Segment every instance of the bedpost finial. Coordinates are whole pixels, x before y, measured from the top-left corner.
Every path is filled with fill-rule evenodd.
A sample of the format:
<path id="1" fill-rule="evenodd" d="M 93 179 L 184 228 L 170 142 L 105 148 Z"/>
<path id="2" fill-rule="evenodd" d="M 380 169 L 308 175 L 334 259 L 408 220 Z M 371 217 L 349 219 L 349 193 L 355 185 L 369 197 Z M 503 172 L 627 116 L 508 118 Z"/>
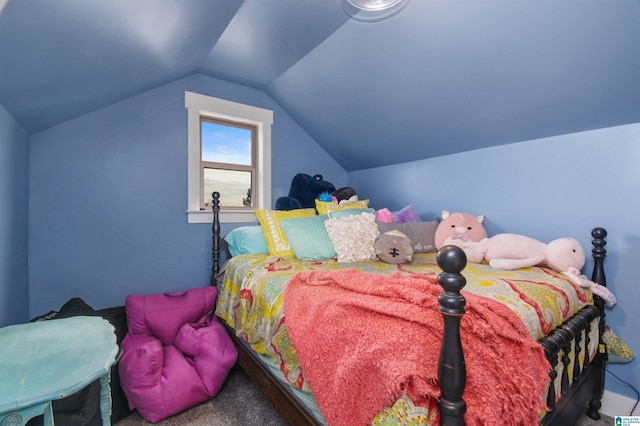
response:
<path id="1" fill-rule="evenodd" d="M 443 272 L 437 276 L 437 280 L 445 292 L 438 297 L 441 307 L 441 311 L 454 312 L 464 314 L 465 299 L 459 292 L 466 284 L 466 279 L 461 272 L 465 267 L 467 263 L 466 255 L 462 249 L 456 246 L 448 245 L 439 250 L 436 258 L 439 266 Z"/>
<path id="2" fill-rule="evenodd" d="M 453 273 L 459 273 L 466 267 L 467 261 L 466 255 L 461 248 L 453 245 L 447 245 L 439 250 L 437 254 L 437 262 L 439 266 L 444 272 Z"/>
<path id="3" fill-rule="evenodd" d="M 220 206 L 220 194 L 218 191 L 214 191 L 213 193 L 212 191 L 212 207 L 214 210 L 218 210 Z"/>
<path id="4" fill-rule="evenodd" d="M 592 230 L 591 234 L 594 239 L 603 239 L 607 237 L 607 230 L 601 227 L 597 227 Z"/>
<path id="5" fill-rule="evenodd" d="M 593 238 L 592 243 L 593 247 L 592 252 L 594 257 L 599 258 L 604 258 L 606 252 L 605 247 L 607 243 L 605 239 L 607 235 L 607 231 L 604 228 L 598 227 L 592 230 L 591 234 Z"/>
<path id="6" fill-rule="evenodd" d="M 604 271 L 603 261 L 606 256 L 606 251 L 605 247 L 607 243 L 605 239 L 607 235 L 607 231 L 604 228 L 598 227 L 592 230 L 591 234 L 593 238 L 592 243 L 592 256 L 595 261 L 591 281 L 592 281 L 606 287 L 606 279 Z M 602 300 L 598 298 L 595 299 L 598 300 L 598 304 L 602 304 Z"/>

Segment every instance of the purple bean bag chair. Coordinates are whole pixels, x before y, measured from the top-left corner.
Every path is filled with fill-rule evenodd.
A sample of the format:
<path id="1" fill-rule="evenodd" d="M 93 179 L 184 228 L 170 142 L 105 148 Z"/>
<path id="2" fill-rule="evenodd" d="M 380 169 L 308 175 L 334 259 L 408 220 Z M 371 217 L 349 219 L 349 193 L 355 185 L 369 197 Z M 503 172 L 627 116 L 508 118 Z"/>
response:
<path id="1" fill-rule="evenodd" d="M 213 314 L 217 291 L 216 287 L 201 287 L 179 292 L 141 296 L 131 295 L 126 297 L 126 310 L 128 325 L 128 332 L 121 344 L 123 354 L 119 362 L 119 373 L 122 387 L 126 395 L 131 409 L 136 409 L 145 420 L 155 423 L 209 399 L 217 394 L 237 358 L 237 351 L 226 330 Z"/>

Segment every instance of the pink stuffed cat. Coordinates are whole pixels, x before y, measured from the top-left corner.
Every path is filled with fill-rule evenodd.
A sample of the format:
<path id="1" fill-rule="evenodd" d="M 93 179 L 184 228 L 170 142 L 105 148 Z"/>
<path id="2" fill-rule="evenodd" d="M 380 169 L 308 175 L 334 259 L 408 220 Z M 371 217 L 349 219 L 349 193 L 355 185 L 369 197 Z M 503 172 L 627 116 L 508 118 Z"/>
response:
<path id="1" fill-rule="evenodd" d="M 478 242 L 488 237 L 486 231 L 482 224 L 484 220 L 484 216 L 475 216 L 465 213 L 451 213 L 447 211 L 442 211 L 442 220 L 436 230 L 434 237 L 435 246 L 438 250 L 446 245 L 454 245 L 463 248 L 467 257 L 467 261 L 471 263 L 481 263 L 484 257 L 484 250 L 464 247 L 466 242 Z"/>

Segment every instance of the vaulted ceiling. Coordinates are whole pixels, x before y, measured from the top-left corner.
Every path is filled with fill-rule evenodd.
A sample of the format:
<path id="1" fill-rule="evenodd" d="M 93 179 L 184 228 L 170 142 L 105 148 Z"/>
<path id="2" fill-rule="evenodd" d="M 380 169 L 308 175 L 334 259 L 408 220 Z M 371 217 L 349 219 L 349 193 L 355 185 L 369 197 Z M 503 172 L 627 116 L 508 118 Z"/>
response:
<path id="1" fill-rule="evenodd" d="M 347 170 L 356 170 L 598 128 L 640 122 L 640 0 L 409 0 L 405 7 L 385 19 L 368 20 L 347 14 L 343 0 L 11 0 L 0 0 L 0 104 L 31 134 L 125 98 L 194 73 L 198 73 L 261 89 L 275 99 L 303 128 Z"/>

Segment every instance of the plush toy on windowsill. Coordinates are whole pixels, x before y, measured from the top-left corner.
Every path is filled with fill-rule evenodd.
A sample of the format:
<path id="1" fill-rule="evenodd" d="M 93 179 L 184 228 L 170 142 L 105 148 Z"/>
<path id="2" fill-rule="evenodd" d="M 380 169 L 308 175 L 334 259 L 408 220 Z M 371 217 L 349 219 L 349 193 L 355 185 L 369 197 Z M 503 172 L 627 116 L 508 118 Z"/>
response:
<path id="1" fill-rule="evenodd" d="M 570 278 L 573 282 L 581 287 L 589 289 L 604 300 L 606 307 L 612 307 L 616 302 L 616 298 L 607 288 L 590 280 L 580 272 L 586 262 L 586 255 L 581 245 L 577 240 L 567 237 L 554 240 L 547 244 L 529 237 L 517 234 L 503 233 L 477 242 L 467 241 L 462 244 L 463 251 L 472 250 L 483 253 L 483 259 L 488 262 L 491 267 L 498 269 L 509 270 L 540 265 L 545 265 L 557 272 L 561 273 Z"/>
<path id="2" fill-rule="evenodd" d="M 457 212 L 451 213 L 447 211 L 442 211 L 442 219 L 437 228 L 434 237 L 434 242 L 437 250 L 447 245 L 454 245 L 462 248 L 466 255 L 468 263 L 478 263 L 482 262 L 484 255 L 484 250 L 466 246 L 465 242 L 478 242 L 488 237 L 487 233 L 483 225 L 484 220 L 484 216 L 474 216 L 470 214 Z"/>

